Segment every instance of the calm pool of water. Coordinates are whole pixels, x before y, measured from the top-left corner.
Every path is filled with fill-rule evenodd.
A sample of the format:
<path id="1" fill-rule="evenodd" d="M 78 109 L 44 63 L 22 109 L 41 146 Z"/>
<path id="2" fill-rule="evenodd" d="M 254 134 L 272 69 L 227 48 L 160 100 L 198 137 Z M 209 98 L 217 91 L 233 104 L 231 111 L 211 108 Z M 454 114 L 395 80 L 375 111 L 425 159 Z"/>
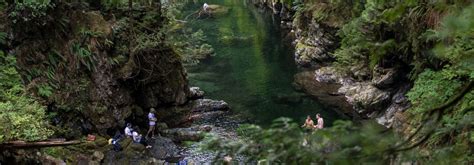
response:
<path id="1" fill-rule="evenodd" d="M 208 43 L 214 47 L 216 55 L 195 66 L 187 67 L 191 86 L 198 86 L 206 92 L 206 98 L 224 100 L 229 103 L 233 110 L 249 118 L 256 124 L 267 126 L 275 119 L 279 117 L 289 117 L 302 124 L 307 114 L 313 116 L 319 112 L 325 119 L 327 125 L 331 125 L 332 121 L 339 118 L 335 112 L 322 106 L 319 102 L 313 100 L 294 90 L 292 85 L 293 77 L 298 71 L 293 58 L 293 51 L 288 40 L 282 40 L 284 35 L 279 26 L 280 21 L 270 13 L 260 11 L 244 0 L 210 0 L 204 1 L 196 0 L 188 2 L 183 15 L 187 15 L 202 7 L 203 3 L 216 4 L 229 8 L 229 13 L 211 18 L 188 21 L 187 25 L 195 30 L 202 29 L 207 37 Z"/>

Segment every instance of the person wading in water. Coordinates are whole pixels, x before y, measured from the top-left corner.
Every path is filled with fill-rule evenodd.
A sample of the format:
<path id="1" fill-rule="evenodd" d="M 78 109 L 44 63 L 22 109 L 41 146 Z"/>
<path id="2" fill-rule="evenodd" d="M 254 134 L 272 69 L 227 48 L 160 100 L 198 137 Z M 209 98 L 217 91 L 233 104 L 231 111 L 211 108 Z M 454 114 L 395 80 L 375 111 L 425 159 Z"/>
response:
<path id="1" fill-rule="evenodd" d="M 152 139 L 156 138 L 154 137 L 155 133 L 155 129 L 157 118 L 155 116 L 155 112 L 156 112 L 154 108 L 151 108 L 149 114 L 148 113 L 149 125 L 149 129 L 146 135 L 146 137 L 149 137 L 150 132 L 152 136 L 151 137 Z"/>

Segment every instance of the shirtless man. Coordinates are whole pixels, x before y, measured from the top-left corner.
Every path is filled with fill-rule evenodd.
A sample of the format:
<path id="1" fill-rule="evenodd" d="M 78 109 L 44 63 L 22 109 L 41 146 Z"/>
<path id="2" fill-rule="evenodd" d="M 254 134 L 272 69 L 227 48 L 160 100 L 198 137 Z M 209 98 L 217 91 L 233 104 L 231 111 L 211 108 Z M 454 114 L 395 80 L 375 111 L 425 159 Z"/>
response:
<path id="1" fill-rule="evenodd" d="M 314 123 L 310 116 L 308 115 L 305 121 L 305 122 L 301 127 L 312 129 L 314 127 Z"/>
<path id="2" fill-rule="evenodd" d="M 204 11 L 207 12 L 208 12 L 209 5 L 206 3 L 204 3 L 203 8 Z"/>
<path id="3" fill-rule="evenodd" d="M 319 112 L 317 115 L 316 113 L 317 124 L 313 127 L 316 129 L 322 129 L 324 126 L 324 121 L 322 117 L 321 118 Z"/>

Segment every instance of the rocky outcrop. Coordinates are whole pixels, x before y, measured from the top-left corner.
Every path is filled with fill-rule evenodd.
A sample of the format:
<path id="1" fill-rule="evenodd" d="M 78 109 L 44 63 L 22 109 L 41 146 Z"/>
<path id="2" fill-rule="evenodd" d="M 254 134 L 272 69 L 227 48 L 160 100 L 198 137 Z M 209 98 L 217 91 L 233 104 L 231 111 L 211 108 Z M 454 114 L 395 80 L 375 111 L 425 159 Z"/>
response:
<path id="1" fill-rule="evenodd" d="M 164 112 L 178 109 L 183 114 L 191 109 L 174 108 L 181 107 L 187 103 L 190 97 L 190 92 L 187 82 L 186 73 L 177 54 L 169 47 L 164 44 L 159 44 L 136 47 L 130 44 L 132 39 L 129 33 L 127 23 L 119 17 L 114 17 L 108 20 L 98 11 L 83 10 L 79 7 L 69 3 L 57 2 L 45 15 L 32 20 L 10 21 L 13 43 L 17 43 L 11 48 L 16 57 L 19 71 L 30 92 L 35 94 L 49 105 L 49 111 L 56 111 L 60 114 L 57 125 L 67 128 L 75 128 L 79 127 L 85 129 L 82 133 L 95 132 L 106 134 L 108 130 L 123 126 L 127 118 L 144 118 L 149 108 L 154 107 L 161 113 L 169 113 L 168 120 L 175 121 L 181 120 L 183 115 L 175 115 L 171 112 Z M 157 18 L 157 22 L 147 21 L 143 23 L 156 25 L 157 30 L 161 22 Z M 142 13 L 142 17 L 148 13 Z M 140 22 L 141 17 L 136 18 Z M 147 31 L 141 29 L 137 31 Z"/>
<path id="2" fill-rule="evenodd" d="M 377 110 L 384 109 L 387 104 L 390 97 L 390 93 L 386 91 L 381 90 L 370 84 L 357 82 L 359 83 L 348 84 L 341 87 L 337 92 L 345 94 L 346 99 L 349 103 L 353 105 L 354 109 L 360 114 L 366 114 L 373 111 Z"/>
<path id="3" fill-rule="evenodd" d="M 315 81 L 330 83 L 337 83 L 342 85 L 337 91 L 337 93 L 345 96 L 345 100 L 352 105 L 354 111 L 361 117 L 376 118 L 377 122 L 388 127 L 392 126 L 396 112 L 402 112 L 409 108 L 410 104 L 405 95 L 411 87 L 407 84 L 396 85 L 395 82 L 401 79 L 396 68 L 389 68 L 385 69 L 377 68 L 376 72 L 373 76 L 373 78 L 366 81 L 358 81 L 350 76 L 339 73 L 334 67 L 322 67 L 314 72 Z"/>
<path id="4" fill-rule="evenodd" d="M 338 40 L 336 37 L 336 33 L 337 29 L 321 23 L 315 21 L 308 18 L 303 17 L 299 17 L 300 23 L 294 25 L 294 29 L 296 38 L 295 42 L 296 44 L 295 56 L 295 60 L 298 65 L 309 67 L 310 66 L 317 66 L 332 61 L 334 57 L 330 54 L 337 48 Z M 305 19 L 310 19 L 310 21 L 309 22 Z"/>
<path id="5" fill-rule="evenodd" d="M 305 71 L 297 74 L 294 77 L 294 85 L 297 90 L 301 90 L 309 95 L 313 98 L 320 101 L 321 103 L 333 108 L 342 116 L 352 116 L 352 106 L 347 103 L 344 96 L 337 93 L 341 85 L 334 83 L 335 79 L 330 79 L 332 80 L 327 82 L 319 81 L 315 81 L 315 77 L 313 72 L 309 71 Z"/>
<path id="6" fill-rule="evenodd" d="M 145 148 L 145 146 L 139 143 L 131 142 L 131 139 L 129 138 L 124 139 L 119 142 L 123 149 L 122 151 L 115 151 L 110 149 L 105 151 L 105 154 L 103 159 L 102 164 L 115 164 L 118 162 L 125 164 L 155 164 L 159 163 L 163 164 L 167 162 L 175 163 L 182 159 L 182 156 L 178 153 L 180 152 L 179 147 L 175 145 L 171 139 L 163 137 L 159 137 L 155 139 L 148 140 L 148 144 L 152 147 L 149 149 Z"/>

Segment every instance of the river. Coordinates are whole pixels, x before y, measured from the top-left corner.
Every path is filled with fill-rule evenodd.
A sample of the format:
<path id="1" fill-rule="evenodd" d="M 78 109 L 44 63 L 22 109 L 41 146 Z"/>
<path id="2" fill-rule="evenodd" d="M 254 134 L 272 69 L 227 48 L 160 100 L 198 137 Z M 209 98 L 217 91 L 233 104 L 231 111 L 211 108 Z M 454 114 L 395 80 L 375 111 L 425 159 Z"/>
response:
<path id="1" fill-rule="evenodd" d="M 214 47 L 216 55 L 207 59 L 196 65 L 187 67 L 190 82 L 190 86 L 197 86 L 206 92 L 206 98 L 223 100 L 228 102 L 234 112 L 248 119 L 253 123 L 263 126 L 269 126 L 274 119 L 281 117 L 287 117 L 302 123 L 308 114 L 314 118 L 316 113 L 320 113 L 325 120 L 325 125 L 330 125 L 336 119 L 341 118 L 333 110 L 295 90 L 292 85 L 294 75 L 299 71 L 293 59 L 294 51 L 290 45 L 291 41 L 283 38 L 286 34 L 279 26 L 280 20 L 270 12 L 264 12 L 244 0 L 194 0 L 187 3 L 183 9 L 186 16 L 200 8 L 204 3 L 221 5 L 229 9 L 228 13 L 204 19 L 194 19 L 186 25 L 196 31 L 200 29 L 204 31 L 208 43 Z"/>

